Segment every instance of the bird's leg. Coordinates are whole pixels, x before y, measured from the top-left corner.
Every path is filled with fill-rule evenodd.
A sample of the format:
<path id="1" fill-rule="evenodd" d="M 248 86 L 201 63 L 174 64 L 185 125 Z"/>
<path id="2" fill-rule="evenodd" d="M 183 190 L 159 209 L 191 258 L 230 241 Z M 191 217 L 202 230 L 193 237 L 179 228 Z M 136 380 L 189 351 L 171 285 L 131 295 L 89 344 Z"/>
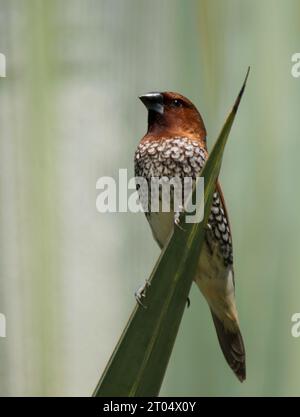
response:
<path id="1" fill-rule="evenodd" d="M 151 284 L 150 283 L 148 280 L 145 280 L 145 284 L 140 287 L 140 288 L 135 291 L 135 297 L 138 304 L 144 308 L 148 308 L 142 303 L 142 298 L 145 298 L 146 296 L 146 291 L 148 287 L 150 287 Z"/>
<path id="2" fill-rule="evenodd" d="M 175 212 L 174 217 L 174 224 L 178 227 L 183 231 L 185 231 L 185 230 L 180 224 L 180 214 L 183 210 L 183 208 L 184 207 L 180 206 L 178 207 L 178 211 Z"/>

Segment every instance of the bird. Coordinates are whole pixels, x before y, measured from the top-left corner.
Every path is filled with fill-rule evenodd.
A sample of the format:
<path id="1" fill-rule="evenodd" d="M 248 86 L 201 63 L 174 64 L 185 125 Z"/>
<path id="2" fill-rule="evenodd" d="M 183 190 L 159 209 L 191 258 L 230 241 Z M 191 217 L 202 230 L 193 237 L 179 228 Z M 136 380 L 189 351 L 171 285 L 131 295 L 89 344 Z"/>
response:
<path id="1" fill-rule="evenodd" d="M 199 176 L 208 156 L 207 143 L 207 132 L 201 115 L 194 104 L 187 98 L 179 93 L 167 91 L 168 92 L 150 92 L 138 97 L 146 107 L 148 114 L 148 128 L 146 133 L 140 141 L 134 155 L 135 178 L 142 177 L 150 184 L 151 178 L 192 177 L 194 181 Z M 246 379 L 246 357 L 243 339 L 240 328 L 235 298 L 235 287 L 231 230 L 223 193 L 219 181 L 217 181 L 208 222 L 205 228 L 205 235 L 204 244 L 200 251 L 195 275 L 193 279 L 206 300 L 210 309 L 220 347 L 228 364 L 241 383 Z M 152 213 L 151 208 L 145 213 L 154 238 L 162 250 L 176 224 L 174 220 L 175 213 L 171 210 L 167 212 L 157 211 Z M 146 280 L 146 284 L 136 296 L 138 301 L 145 295 L 145 289 L 149 284 Z"/>

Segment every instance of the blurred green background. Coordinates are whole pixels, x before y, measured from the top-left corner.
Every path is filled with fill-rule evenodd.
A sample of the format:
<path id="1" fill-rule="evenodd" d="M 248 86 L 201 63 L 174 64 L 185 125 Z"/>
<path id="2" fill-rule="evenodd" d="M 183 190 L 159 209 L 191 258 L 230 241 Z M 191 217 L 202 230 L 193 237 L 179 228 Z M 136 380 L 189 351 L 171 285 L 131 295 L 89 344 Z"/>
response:
<path id="1" fill-rule="evenodd" d="M 241 385 L 229 369 L 220 351 L 207 305 L 196 287 L 192 288 L 190 309 L 186 309 L 162 389 L 161 395 L 300 395 L 300 340 L 291 337 L 291 315 L 300 311 L 299 216 L 298 175 L 300 158 L 299 129 L 300 80 L 291 76 L 291 55 L 300 51 L 300 0 L 64 0 L 10 0 L 0 0 L 0 51 L 7 57 L 7 77 L 0 80 L 0 310 L 7 317 L 7 339 L 0 338 L 0 395 L 90 395 L 93 390 L 135 304 L 133 293 L 150 273 L 159 253 L 143 214 L 99 214 L 96 210 L 96 180 L 103 175 L 117 176 L 119 168 L 128 168 L 133 175 L 133 156 L 136 145 L 146 130 L 146 111 L 137 98 L 142 93 L 155 90 L 180 91 L 197 105 L 205 120 L 211 147 L 233 102 L 249 64 L 251 69 L 248 85 L 226 149 L 221 178 L 232 225 L 234 247 L 238 308 L 247 351 L 247 381 Z"/>

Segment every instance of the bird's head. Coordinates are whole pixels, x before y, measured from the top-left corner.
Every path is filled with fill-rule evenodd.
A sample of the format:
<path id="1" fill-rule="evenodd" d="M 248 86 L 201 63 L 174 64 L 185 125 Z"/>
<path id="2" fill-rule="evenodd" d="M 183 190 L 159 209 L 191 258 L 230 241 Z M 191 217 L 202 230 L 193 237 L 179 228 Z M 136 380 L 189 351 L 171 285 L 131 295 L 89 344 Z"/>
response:
<path id="1" fill-rule="evenodd" d="M 148 130 L 147 134 L 153 136 L 164 137 L 185 136 L 204 141 L 206 137 L 206 130 L 201 116 L 197 109 L 192 102 L 180 94 L 172 92 L 150 92 L 139 97 L 148 110 Z"/>

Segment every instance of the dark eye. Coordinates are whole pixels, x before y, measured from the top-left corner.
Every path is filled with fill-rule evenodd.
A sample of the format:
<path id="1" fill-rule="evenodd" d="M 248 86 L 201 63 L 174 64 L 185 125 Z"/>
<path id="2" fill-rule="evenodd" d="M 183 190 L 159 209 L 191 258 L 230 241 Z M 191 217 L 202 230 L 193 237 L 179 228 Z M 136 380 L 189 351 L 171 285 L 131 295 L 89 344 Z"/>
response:
<path id="1" fill-rule="evenodd" d="M 172 106 L 177 107 L 182 107 L 182 102 L 180 100 L 176 99 L 175 98 L 172 102 Z"/>

